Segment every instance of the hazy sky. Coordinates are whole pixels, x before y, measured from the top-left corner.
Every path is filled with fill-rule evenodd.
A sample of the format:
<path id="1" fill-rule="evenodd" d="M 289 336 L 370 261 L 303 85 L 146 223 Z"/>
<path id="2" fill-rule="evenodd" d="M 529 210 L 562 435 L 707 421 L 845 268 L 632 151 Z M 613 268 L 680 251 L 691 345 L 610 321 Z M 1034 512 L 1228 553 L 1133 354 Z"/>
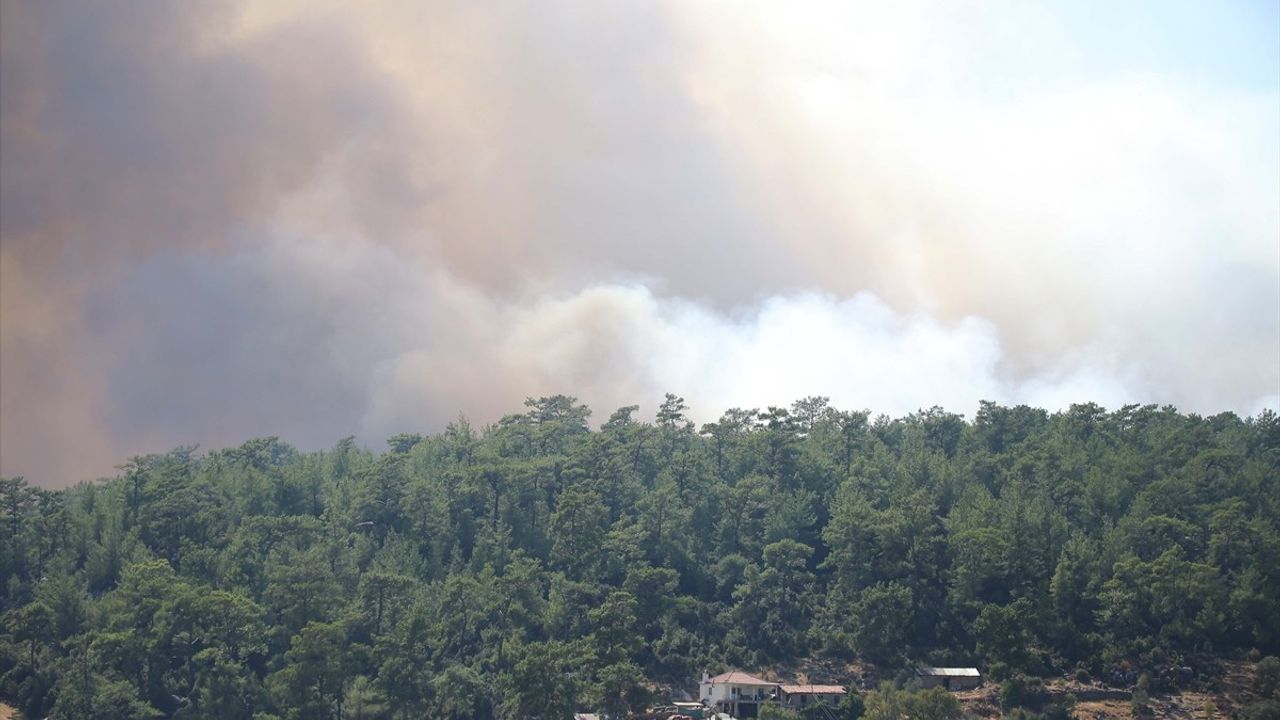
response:
<path id="1" fill-rule="evenodd" d="M 1200 413 L 1280 408 L 1280 5 L 1272 0 L 1111 2 L 509 2 L 80 2 L 0 0 L 0 474 L 52 486 L 105 475 L 130 456 L 194 443 L 212 449 L 271 434 L 311 450 L 353 433 L 373 447 L 393 432 L 437 430 L 461 412 L 479 424 L 519 410 L 526 395 L 574 393 L 603 415 L 634 402 L 649 416 L 666 390 L 684 395 L 701 421 L 734 406 L 765 406 L 823 393 L 839 407 L 900 414 L 937 404 L 971 415 L 980 399 L 1062 408 L 1076 401 L 1166 403 Z"/>

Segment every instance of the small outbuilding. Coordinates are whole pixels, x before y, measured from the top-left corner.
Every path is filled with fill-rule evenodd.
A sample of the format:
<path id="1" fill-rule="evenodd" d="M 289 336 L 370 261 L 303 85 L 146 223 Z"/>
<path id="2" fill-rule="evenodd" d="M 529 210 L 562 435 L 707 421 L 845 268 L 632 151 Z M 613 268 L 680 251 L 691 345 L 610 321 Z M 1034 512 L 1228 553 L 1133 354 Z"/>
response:
<path id="1" fill-rule="evenodd" d="M 705 717 L 706 709 L 700 702 L 674 702 L 673 704 L 677 713 L 699 720 Z"/>
<path id="2" fill-rule="evenodd" d="M 842 685 L 793 684 L 780 684 L 778 700 L 786 707 L 794 709 L 804 708 L 815 703 L 825 703 L 831 705 L 836 705 L 843 701 L 847 691 Z"/>
<path id="3" fill-rule="evenodd" d="M 977 687 L 982 684 L 983 679 L 977 668 L 951 668 L 929 667 L 916 667 L 915 672 L 923 688 L 940 687 L 950 691 L 968 689 Z"/>

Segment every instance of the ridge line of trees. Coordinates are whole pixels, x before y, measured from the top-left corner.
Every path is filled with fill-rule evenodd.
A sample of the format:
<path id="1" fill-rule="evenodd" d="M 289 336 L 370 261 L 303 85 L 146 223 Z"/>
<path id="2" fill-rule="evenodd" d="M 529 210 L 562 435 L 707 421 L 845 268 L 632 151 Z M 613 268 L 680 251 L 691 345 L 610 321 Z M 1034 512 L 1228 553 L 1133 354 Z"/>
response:
<path id="1" fill-rule="evenodd" d="M 658 684 L 689 685 L 703 669 L 765 668 L 812 656 L 865 661 L 895 670 L 908 660 L 985 666 L 997 675 L 1045 675 L 1080 668 L 1102 677 L 1122 663 L 1175 664 L 1190 656 L 1280 651 L 1280 423 L 1270 410 L 1252 418 L 1184 414 L 1171 407 L 1076 405 L 1061 412 L 983 402 L 972 421 L 935 407 L 897 419 L 835 409 L 821 396 L 763 410 L 730 409 L 716 422 L 695 426 L 682 399 L 668 394 L 651 424 L 637 421 L 637 406 L 623 407 L 592 431 L 589 409 L 570 395 L 528 399 L 525 411 L 478 430 L 461 418 L 436 435 L 394 435 L 380 454 L 343 439 L 331 450 L 303 453 L 272 437 L 201 455 L 192 447 L 131 459 L 114 479 L 50 492 L 14 478 L 0 481 L 0 695 L 36 718 L 563 718 L 587 708 L 616 713 L 645 704 Z"/>

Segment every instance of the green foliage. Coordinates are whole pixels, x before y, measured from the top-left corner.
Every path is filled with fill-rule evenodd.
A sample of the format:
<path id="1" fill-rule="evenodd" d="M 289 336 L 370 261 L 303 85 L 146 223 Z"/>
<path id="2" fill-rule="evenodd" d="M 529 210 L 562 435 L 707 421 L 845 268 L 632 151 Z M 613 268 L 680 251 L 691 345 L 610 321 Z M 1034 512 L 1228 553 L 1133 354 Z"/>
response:
<path id="1" fill-rule="evenodd" d="M 834 714 L 838 720 L 859 720 L 865 713 L 866 709 L 864 696 L 851 688 L 839 705 Z"/>
<path id="2" fill-rule="evenodd" d="M 999 692 L 999 700 L 1002 708 L 1010 709 L 1027 704 L 1029 699 L 1028 690 L 1028 680 L 1022 676 L 1014 676 L 1004 680 L 1001 684 Z"/>
<path id="3" fill-rule="evenodd" d="M 985 605 L 973 623 L 973 632 L 976 639 L 976 650 L 991 663 L 998 662 L 1012 669 L 1026 670 L 1030 661 L 1028 649 L 1035 646 L 1035 640 L 1029 629 L 1031 608 L 1029 600 L 1023 597 L 1010 605 Z"/>
<path id="4" fill-rule="evenodd" d="M 570 717 L 584 701 L 589 690 L 587 674 L 593 658 L 581 644 L 552 641 L 544 643 L 535 643 L 522 648 L 503 693 L 502 712 L 508 717 L 538 720 Z"/>
<path id="5" fill-rule="evenodd" d="M 863 720 L 903 720 L 908 717 L 914 720 L 958 720 L 964 716 L 959 702 L 956 698 L 941 688 L 914 691 L 886 685 L 867 695 Z"/>
<path id="6" fill-rule="evenodd" d="M 1136 717 L 1149 716 L 1153 714 L 1150 704 L 1150 699 L 1149 692 L 1144 688 L 1138 687 L 1133 693 L 1130 703 L 1132 713 Z"/>
<path id="7" fill-rule="evenodd" d="M 267 689 L 277 707 L 287 708 L 286 717 L 309 718 L 341 717 L 349 678 L 357 668 L 349 645 L 347 624 L 341 621 L 330 623 L 308 623 L 291 641 L 289 650 L 284 654 L 284 667 L 267 677 Z"/>
<path id="8" fill-rule="evenodd" d="M 762 720 L 802 720 L 802 716 L 799 712 L 782 707 L 778 705 L 770 704 L 766 704 L 760 710 L 758 717 Z"/>
<path id="9" fill-rule="evenodd" d="M 1280 717 L 1280 701 L 1274 700 L 1264 700 L 1258 702 L 1252 703 L 1242 707 L 1235 717 L 1239 720 L 1274 720 Z"/>
<path id="10" fill-rule="evenodd" d="M 972 421 L 934 407 L 899 419 L 831 408 L 827 398 L 811 396 L 786 407 L 732 410 L 696 429 L 684 399 L 668 394 L 650 425 L 629 405 L 592 432 L 589 409 L 568 395 L 529 399 L 522 411 L 479 429 L 460 419 L 436 435 L 399 434 L 378 454 L 343 438 L 332 450 L 303 453 L 272 437 L 200 456 L 193 448 L 130 459 L 115 479 L 53 492 L 16 478 L 0 480 L 0 696 L 34 717 L 275 719 L 304 718 L 561 718 L 582 710 L 620 714 L 645 705 L 658 684 L 688 685 L 699 670 L 728 664 L 761 668 L 820 653 L 902 668 L 910 657 L 983 663 L 1013 714 L 1029 693 L 1021 675 L 1086 666 L 1101 678 L 1121 658 L 1166 658 L 1258 648 L 1255 691 L 1275 697 L 1279 666 L 1280 612 L 1280 418 L 1183 415 L 1171 408 L 1075 406 L 1061 413 L 983 403 Z M 947 693 L 886 688 L 847 698 L 837 717 L 954 717 L 958 711 Z M 1070 712 L 1061 704 L 1039 709 L 1048 717 Z"/>
<path id="11" fill-rule="evenodd" d="M 793 657 L 804 653 L 812 596 L 813 575 L 806 567 L 814 549 L 793 540 L 782 540 L 764 547 L 762 555 L 763 567 L 752 565 L 747 568 L 742 582 L 733 593 L 736 604 L 731 617 L 737 628 L 750 628 L 747 640 L 749 647 L 759 650 L 767 657 Z"/>
<path id="12" fill-rule="evenodd" d="M 912 604 L 912 595 L 908 588 L 897 582 L 875 584 L 859 591 L 852 605 L 853 610 L 842 626 L 853 650 L 858 654 L 881 664 L 894 664 L 901 660 L 910 632 L 910 608 Z"/>
<path id="13" fill-rule="evenodd" d="M 1254 666 L 1254 689 L 1262 698 L 1275 698 L 1280 687 L 1280 658 L 1269 656 L 1262 659 Z"/>
<path id="14" fill-rule="evenodd" d="M 1077 703 L 1077 699 L 1073 694 L 1068 694 L 1061 700 L 1051 704 L 1046 707 L 1043 714 L 1047 720 L 1071 720 L 1074 716 L 1074 710 Z"/>

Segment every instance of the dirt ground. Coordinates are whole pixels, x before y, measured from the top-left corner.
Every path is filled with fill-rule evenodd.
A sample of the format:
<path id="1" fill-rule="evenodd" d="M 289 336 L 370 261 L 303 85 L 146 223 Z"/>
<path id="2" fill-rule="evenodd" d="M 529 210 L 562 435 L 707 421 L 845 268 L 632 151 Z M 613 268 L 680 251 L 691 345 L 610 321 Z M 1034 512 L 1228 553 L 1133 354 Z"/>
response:
<path id="1" fill-rule="evenodd" d="M 1220 709 L 1212 715 L 1206 713 L 1205 702 L 1211 697 L 1198 693 L 1184 693 L 1179 695 L 1151 698 L 1152 715 L 1146 717 L 1163 718 L 1173 718 L 1179 720 L 1205 720 L 1230 718 L 1229 714 Z M 1134 717 L 1129 700 L 1119 699 L 1078 702 L 1075 707 L 1073 717 L 1079 720 L 1127 720 Z M 994 693 L 989 697 L 976 697 L 962 698 L 962 702 L 968 712 L 979 717 L 988 718 L 1001 718 L 1003 714 Z"/>
<path id="2" fill-rule="evenodd" d="M 1212 696 L 1201 693 L 1182 693 L 1167 697 L 1157 697 L 1151 699 L 1152 718 L 1173 718 L 1179 720 L 1204 720 L 1229 718 L 1230 714 L 1224 711 L 1218 701 L 1214 699 L 1214 711 L 1206 707 L 1206 701 L 1213 700 Z M 1073 717 L 1085 720 L 1109 720 L 1134 717 L 1129 702 L 1110 700 L 1078 703 Z"/>
<path id="3" fill-rule="evenodd" d="M 1150 699 L 1151 717 L 1179 720 L 1227 720 L 1243 705 L 1255 700 L 1250 689 L 1253 678 L 1252 662 L 1221 662 L 1221 672 L 1213 691 L 1189 690 L 1168 694 L 1154 693 Z M 1073 716 L 1079 720 L 1118 720 L 1134 718 L 1129 697 L 1106 698 L 1077 701 Z M 975 690 L 957 693 L 958 698 L 969 713 L 982 718 L 1000 718 L 1003 714 L 999 706 L 999 684 L 991 683 Z M 1070 693 L 1082 698 L 1105 689 L 1103 685 L 1083 684 L 1071 679 L 1064 678 L 1048 681 L 1045 688 L 1050 698 Z M 1109 688 L 1110 693 L 1119 689 Z"/>

